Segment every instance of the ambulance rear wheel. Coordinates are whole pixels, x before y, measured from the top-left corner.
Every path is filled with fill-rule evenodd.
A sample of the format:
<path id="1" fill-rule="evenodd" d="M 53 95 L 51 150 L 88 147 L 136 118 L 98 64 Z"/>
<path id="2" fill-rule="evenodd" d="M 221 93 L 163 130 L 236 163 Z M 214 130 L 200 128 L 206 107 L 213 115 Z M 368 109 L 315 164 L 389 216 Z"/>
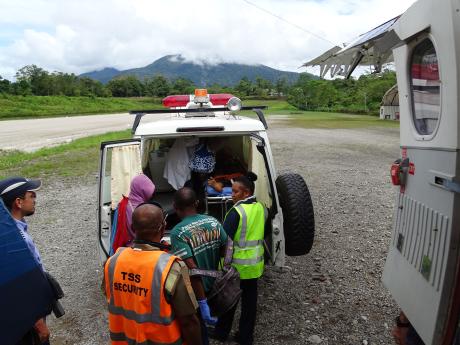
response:
<path id="1" fill-rule="evenodd" d="M 280 205 L 283 213 L 283 224 L 285 240 L 285 251 L 287 256 L 298 256 L 308 254 L 311 249 L 313 244 L 315 227 L 313 206 L 310 194 L 307 186 L 302 176 L 295 173 L 287 173 L 281 175 L 277 178 L 276 183 Z"/>

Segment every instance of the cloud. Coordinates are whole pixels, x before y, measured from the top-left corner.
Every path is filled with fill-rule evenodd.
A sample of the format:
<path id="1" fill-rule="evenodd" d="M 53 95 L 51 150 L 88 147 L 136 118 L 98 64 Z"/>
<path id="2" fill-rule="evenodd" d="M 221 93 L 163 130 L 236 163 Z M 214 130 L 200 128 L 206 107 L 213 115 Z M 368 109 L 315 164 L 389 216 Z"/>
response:
<path id="1" fill-rule="evenodd" d="M 300 65 L 331 47 L 333 43 L 340 44 L 401 13 L 411 4 L 413 0 L 322 0 L 318 1 L 296 0 L 258 0 L 244 1 L 204 0 L 193 3 L 182 0 L 161 1 L 157 0 L 50 0 L 46 1 L 32 0 L 0 0 L 0 33 L 0 75 L 10 79 L 16 70 L 27 64 L 35 64 L 48 70 L 80 73 L 105 67 L 124 69 L 144 66 L 165 55 L 180 54 L 190 61 L 231 62 L 264 64 L 275 68 L 298 71 Z"/>

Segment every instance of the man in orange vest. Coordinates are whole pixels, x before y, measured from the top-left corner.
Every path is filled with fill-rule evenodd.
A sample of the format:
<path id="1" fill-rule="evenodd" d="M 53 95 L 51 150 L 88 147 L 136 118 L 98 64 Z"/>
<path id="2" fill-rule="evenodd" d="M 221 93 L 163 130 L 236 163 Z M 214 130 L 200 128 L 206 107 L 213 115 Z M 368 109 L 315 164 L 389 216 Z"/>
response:
<path id="1" fill-rule="evenodd" d="M 124 344 L 144 344 L 148 343 L 201 345 L 201 338 L 200 325 L 196 312 L 198 305 L 190 281 L 186 265 L 177 257 L 169 254 L 159 249 L 161 239 L 165 229 L 165 223 L 161 209 L 157 206 L 149 204 L 143 204 L 134 210 L 132 217 L 132 227 L 136 235 L 133 248 L 122 247 L 108 260 L 105 266 L 105 287 L 108 304 L 110 337 L 113 345 Z"/>

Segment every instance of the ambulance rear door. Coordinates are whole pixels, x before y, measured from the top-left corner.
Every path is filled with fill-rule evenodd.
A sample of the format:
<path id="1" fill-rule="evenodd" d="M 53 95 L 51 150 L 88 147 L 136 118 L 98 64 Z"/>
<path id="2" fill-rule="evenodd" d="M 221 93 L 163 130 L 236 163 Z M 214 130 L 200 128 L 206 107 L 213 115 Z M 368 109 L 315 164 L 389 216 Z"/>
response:
<path id="1" fill-rule="evenodd" d="M 140 140 L 138 139 L 105 142 L 101 143 L 100 152 L 100 165 L 98 183 L 98 245 L 101 263 L 102 265 L 112 253 L 111 248 L 111 242 L 113 241 L 112 226 L 114 212 L 123 195 L 128 196 L 130 185 L 132 178 L 142 173 L 140 149 Z"/>
<path id="2" fill-rule="evenodd" d="M 426 344 L 441 344 L 446 338 L 447 322 L 455 304 L 454 297 L 459 251 L 460 217 L 459 108 L 460 59 L 459 0 L 442 1 L 419 0 L 398 21 L 395 31 L 406 44 L 393 51 L 396 65 L 400 100 L 400 120 L 401 154 L 399 164 L 399 184 L 395 204 L 394 223 L 390 247 L 384 271 L 383 282 Z"/>

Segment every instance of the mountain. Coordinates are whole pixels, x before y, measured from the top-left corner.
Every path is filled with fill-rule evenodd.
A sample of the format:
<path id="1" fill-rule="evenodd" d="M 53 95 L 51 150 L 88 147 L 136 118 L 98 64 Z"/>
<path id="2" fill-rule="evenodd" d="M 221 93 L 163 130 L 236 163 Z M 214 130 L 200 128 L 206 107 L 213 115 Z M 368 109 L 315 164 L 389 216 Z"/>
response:
<path id="1" fill-rule="evenodd" d="M 180 77 L 191 80 L 196 86 L 205 87 L 214 84 L 218 84 L 224 86 L 233 86 L 239 82 L 241 78 L 246 77 L 253 81 L 258 77 L 275 82 L 279 79 L 285 77 L 289 83 L 295 82 L 299 78 L 299 73 L 276 70 L 267 66 L 261 65 L 250 65 L 231 63 L 210 64 L 205 62 L 201 63 L 196 63 L 187 61 L 180 55 L 167 55 L 144 67 L 125 70 L 121 71 L 113 68 L 105 68 L 99 71 L 94 71 L 82 74 L 81 77 L 88 77 L 106 83 L 115 77 L 125 75 L 133 75 L 141 79 L 158 75 L 162 75 L 170 80 L 176 79 Z"/>

